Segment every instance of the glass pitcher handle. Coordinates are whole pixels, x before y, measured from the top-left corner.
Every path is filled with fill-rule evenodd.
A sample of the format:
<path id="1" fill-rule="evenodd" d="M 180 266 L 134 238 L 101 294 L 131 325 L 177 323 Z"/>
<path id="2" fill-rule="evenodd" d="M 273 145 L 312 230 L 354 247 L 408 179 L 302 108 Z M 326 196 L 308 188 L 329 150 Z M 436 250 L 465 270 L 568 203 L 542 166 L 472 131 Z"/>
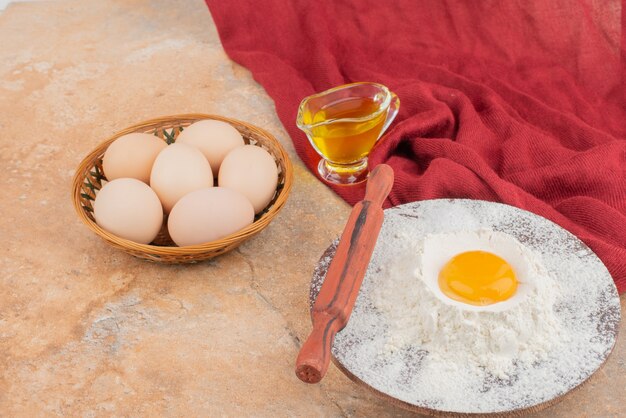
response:
<path id="1" fill-rule="evenodd" d="M 398 97 L 394 92 L 390 92 L 391 96 L 391 100 L 388 108 L 387 115 L 384 125 L 381 132 L 380 136 L 382 136 L 386 131 L 397 115 L 400 105 L 400 101 Z"/>

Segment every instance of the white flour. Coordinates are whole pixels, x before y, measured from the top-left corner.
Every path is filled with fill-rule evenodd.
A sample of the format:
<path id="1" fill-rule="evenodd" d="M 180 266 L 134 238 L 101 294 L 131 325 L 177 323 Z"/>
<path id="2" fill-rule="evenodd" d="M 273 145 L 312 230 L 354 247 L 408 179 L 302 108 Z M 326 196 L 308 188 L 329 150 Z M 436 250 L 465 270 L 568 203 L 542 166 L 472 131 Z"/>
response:
<path id="1" fill-rule="evenodd" d="M 564 342 L 560 332 L 559 322 L 554 313 L 553 307 L 558 288 L 553 278 L 549 277 L 542 265 L 540 257 L 513 238 L 501 232 L 484 230 L 475 232 L 460 232 L 432 235 L 420 240 L 412 240 L 405 235 L 402 240 L 412 248 L 413 256 L 403 257 L 397 263 L 387 266 L 379 273 L 387 278 L 387 285 L 376 290 L 373 296 L 377 308 L 387 317 L 390 329 L 386 350 L 395 351 L 413 345 L 426 350 L 445 367 L 458 367 L 473 368 L 477 374 L 482 369 L 499 378 L 506 378 L 516 363 L 529 364 L 545 359 L 547 354 L 556 344 Z M 443 262 L 460 252 L 478 249 L 487 250 L 502 256 L 514 266 L 520 285 L 518 293 L 524 293 L 514 304 L 512 299 L 495 305 L 477 307 L 452 301 L 438 291 L 437 274 L 442 262 L 435 266 L 429 264 L 435 258 L 432 253 L 444 254 Z M 498 307 L 501 312 L 493 312 L 493 307 Z"/>
<path id="2" fill-rule="evenodd" d="M 513 207 L 495 203 L 459 199 L 416 202 L 386 210 L 384 223 L 348 325 L 336 336 L 332 352 L 340 364 L 354 376 L 377 391 L 409 404 L 438 411 L 466 413 L 490 413 L 524 409 L 552 400 L 582 383 L 603 363 L 614 345 L 620 317 L 620 302 L 610 274 L 594 253 L 571 234 L 545 219 Z M 426 254 L 418 275 L 427 280 L 437 268 L 437 263 L 452 256 L 444 251 L 470 250 L 462 247 L 474 238 L 473 243 L 506 259 L 515 270 L 522 284 L 515 296 L 505 303 L 490 305 L 500 312 L 457 310 L 438 299 L 428 281 L 416 276 L 420 253 Z M 312 280 L 311 301 L 319 290 L 332 255 L 332 250 L 320 262 Z M 492 231 L 473 238 L 463 231 Z M 455 241 L 449 238 L 464 233 L 463 239 Z"/>

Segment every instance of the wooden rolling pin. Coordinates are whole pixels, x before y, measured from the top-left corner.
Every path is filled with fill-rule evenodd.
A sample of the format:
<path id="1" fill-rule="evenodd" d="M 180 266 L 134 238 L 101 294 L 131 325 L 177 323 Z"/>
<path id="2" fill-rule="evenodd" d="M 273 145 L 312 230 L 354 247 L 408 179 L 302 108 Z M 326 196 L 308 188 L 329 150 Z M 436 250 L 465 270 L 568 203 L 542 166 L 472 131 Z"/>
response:
<path id="1" fill-rule="evenodd" d="M 336 334 L 346 326 L 358 295 L 361 284 L 370 261 L 383 220 L 383 212 L 382 205 L 392 188 L 395 174 L 390 166 L 381 163 L 372 171 L 367 182 L 364 200 L 356 204 L 353 208 L 338 245 L 335 256 L 330 264 L 323 284 L 313 307 L 312 314 L 313 330 L 301 349 L 296 362 L 296 376 L 306 383 L 318 383 L 327 372 L 331 356 L 331 348 Z"/>

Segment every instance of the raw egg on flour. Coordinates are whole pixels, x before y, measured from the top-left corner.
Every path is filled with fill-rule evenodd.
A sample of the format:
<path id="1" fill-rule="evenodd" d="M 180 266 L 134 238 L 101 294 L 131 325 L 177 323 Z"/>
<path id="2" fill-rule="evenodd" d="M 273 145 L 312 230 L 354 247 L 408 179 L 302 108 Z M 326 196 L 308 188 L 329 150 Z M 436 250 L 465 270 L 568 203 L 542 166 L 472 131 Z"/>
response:
<path id="1" fill-rule="evenodd" d="M 516 293 L 517 285 L 517 280 L 515 272 L 508 262 L 495 254 L 485 251 L 466 251 L 451 258 L 439 272 L 438 283 L 443 293 L 454 300 L 473 305 L 489 305 L 507 300 Z"/>
<path id="2" fill-rule="evenodd" d="M 426 236 L 419 256 L 416 274 L 440 301 L 466 311 L 505 311 L 522 301 L 533 287 L 528 278 L 530 265 L 528 259 L 523 253 L 523 247 L 514 237 L 499 231 L 479 230 L 434 234 Z"/>

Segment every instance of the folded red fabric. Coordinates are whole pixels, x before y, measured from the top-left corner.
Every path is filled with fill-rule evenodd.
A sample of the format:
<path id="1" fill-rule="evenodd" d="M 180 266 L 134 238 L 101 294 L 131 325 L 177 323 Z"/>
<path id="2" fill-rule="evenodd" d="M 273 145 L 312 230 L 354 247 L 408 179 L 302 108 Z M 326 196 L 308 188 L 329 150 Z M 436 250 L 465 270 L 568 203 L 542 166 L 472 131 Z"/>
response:
<path id="1" fill-rule="evenodd" d="M 369 81 L 384 83 L 402 99 L 398 118 L 370 156 L 371 167 L 384 162 L 393 166 L 397 178 L 386 206 L 432 198 L 472 198 L 506 203 L 544 216 L 575 234 L 594 250 L 611 272 L 620 292 L 626 292 L 626 102 L 625 98 L 626 40 L 619 5 L 612 2 L 568 1 L 482 2 L 342 0 L 292 1 L 275 0 L 241 1 L 206 0 L 227 53 L 234 60 L 250 69 L 253 75 L 275 101 L 277 113 L 293 141 L 297 153 L 314 174 L 319 158 L 295 124 L 298 105 L 305 96 L 348 82 Z M 363 187 L 333 187 L 351 205 L 363 197 Z"/>

